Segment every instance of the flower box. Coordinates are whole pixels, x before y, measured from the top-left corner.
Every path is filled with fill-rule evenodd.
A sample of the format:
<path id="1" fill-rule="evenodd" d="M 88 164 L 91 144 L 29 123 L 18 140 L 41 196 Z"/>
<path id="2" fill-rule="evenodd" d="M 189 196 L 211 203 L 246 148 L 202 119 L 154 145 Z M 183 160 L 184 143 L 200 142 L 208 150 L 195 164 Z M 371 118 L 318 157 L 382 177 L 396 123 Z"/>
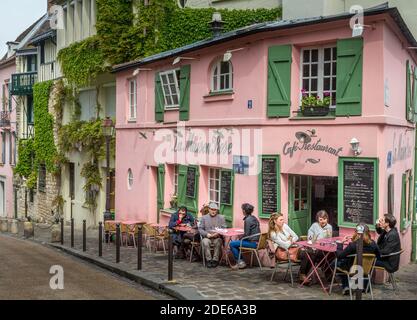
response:
<path id="1" fill-rule="evenodd" d="M 326 116 L 329 114 L 330 108 L 327 106 L 303 106 L 305 107 L 301 108 L 302 115 L 308 117 L 313 117 Z"/>

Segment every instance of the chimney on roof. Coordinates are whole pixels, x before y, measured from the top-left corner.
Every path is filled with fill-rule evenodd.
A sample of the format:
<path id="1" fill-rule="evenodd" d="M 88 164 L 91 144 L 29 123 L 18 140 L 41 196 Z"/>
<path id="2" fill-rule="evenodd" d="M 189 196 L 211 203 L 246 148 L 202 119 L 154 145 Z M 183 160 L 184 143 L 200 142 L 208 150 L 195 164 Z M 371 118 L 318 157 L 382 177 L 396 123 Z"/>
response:
<path id="1" fill-rule="evenodd" d="M 220 36 L 224 28 L 223 27 L 225 23 L 226 22 L 222 21 L 221 13 L 217 12 L 214 12 L 212 17 L 212 21 L 210 23 L 214 37 L 216 37 Z"/>

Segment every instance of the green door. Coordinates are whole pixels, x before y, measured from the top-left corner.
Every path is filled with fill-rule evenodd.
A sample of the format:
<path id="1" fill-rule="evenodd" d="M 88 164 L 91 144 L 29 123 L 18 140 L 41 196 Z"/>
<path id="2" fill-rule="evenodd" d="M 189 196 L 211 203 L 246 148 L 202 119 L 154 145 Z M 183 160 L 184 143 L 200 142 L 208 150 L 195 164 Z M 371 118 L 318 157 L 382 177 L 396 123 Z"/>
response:
<path id="1" fill-rule="evenodd" d="M 289 216 L 288 221 L 291 228 L 298 236 L 306 235 L 311 223 L 311 177 L 307 176 L 291 175 L 289 177 Z"/>

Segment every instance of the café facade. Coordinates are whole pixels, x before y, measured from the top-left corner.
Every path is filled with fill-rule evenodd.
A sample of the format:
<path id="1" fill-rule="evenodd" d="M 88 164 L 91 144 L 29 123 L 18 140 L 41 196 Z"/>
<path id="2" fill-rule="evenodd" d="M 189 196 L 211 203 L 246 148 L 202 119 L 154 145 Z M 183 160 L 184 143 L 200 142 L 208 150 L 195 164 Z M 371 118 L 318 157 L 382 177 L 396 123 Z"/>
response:
<path id="1" fill-rule="evenodd" d="M 417 45 L 397 9 L 380 8 L 365 11 L 365 29 L 360 37 L 352 37 L 349 14 L 300 20 L 270 22 L 219 35 L 187 46 L 114 67 L 117 80 L 116 220 L 144 220 L 150 222 L 166 223 L 177 206 L 184 205 L 197 216 L 202 205 L 210 201 L 217 202 L 229 225 L 243 227 L 241 203 L 252 203 L 263 230 L 267 230 L 268 219 L 272 212 L 282 212 L 290 225 L 299 235 L 305 235 L 318 210 L 327 210 L 335 230 L 339 235 L 351 234 L 357 222 L 366 222 L 372 228 L 378 218 L 388 211 L 397 217 L 403 247 L 402 264 L 410 261 L 412 246 L 412 230 L 414 198 L 415 134 L 415 112 L 417 105 L 417 51 L 408 48 Z M 328 97 L 330 106 L 319 108 L 301 103 L 303 96 Z"/>

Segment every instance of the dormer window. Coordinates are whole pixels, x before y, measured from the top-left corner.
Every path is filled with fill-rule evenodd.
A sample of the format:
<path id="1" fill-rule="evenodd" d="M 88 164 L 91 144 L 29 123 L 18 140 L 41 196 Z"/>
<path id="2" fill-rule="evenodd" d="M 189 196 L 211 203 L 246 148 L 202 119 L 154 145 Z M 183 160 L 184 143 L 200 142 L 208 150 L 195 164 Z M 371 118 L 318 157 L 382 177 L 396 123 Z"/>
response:
<path id="1" fill-rule="evenodd" d="M 180 102 L 180 91 L 179 87 L 180 79 L 180 69 L 176 69 L 160 73 L 160 77 L 162 85 L 162 88 L 164 96 L 165 109 L 172 109 L 179 108 Z"/>
<path id="2" fill-rule="evenodd" d="M 212 73 L 212 77 L 211 92 L 218 92 L 229 91 L 233 90 L 233 69 L 232 65 L 230 61 L 225 62 L 220 60 L 213 66 Z"/>

